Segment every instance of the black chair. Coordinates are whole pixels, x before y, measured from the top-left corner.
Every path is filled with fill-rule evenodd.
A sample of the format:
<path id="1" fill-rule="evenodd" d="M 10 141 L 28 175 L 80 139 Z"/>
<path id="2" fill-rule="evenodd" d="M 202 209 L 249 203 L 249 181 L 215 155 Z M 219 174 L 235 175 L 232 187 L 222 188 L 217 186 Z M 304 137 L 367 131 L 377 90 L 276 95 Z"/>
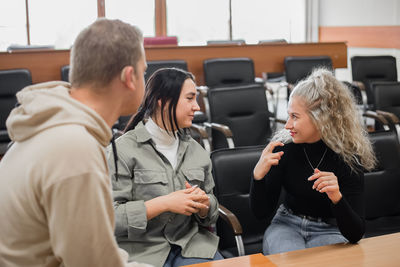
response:
<path id="1" fill-rule="evenodd" d="M 286 77 L 286 81 L 290 84 L 295 85 L 301 80 L 305 78 L 310 75 L 313 69 L 320 67 L 325 67 L 333 71 L 332 59 L 328 56 L 311 56 L 309 57 L 285 57 L 284 62 Z"/>
<path id="2" fill-rule="evenodd" d="M 147 69 L 145 75 L 145 81 L 147 81 L 150 76 L 157 70 L 161 68 L 178 68 L 186 71 L 189 69 L 185 60 L 161 60 L 159 61 L 147 61 Z"/>
<path id="3" fill-rule="evenodd" d="M 68 65 L 64 65 L 66 66 L 62 66 L 61 69 L 61 80 L 67 82 L 69 82 L 69 76 L 70 66 Z"/>
<path id="4" fill-rule="evenodd" d="M 270 219 L 258 220 L 253 214 L 249 207 L 249 195 L 251 174 L 265 146 L 260 146 L 242 147 L 230 149 L 222 149 L 211 152 L 211 159 L 213 167 L 213 175 L 215 183 L 215 194 L 220 204 L 230 210 L 241 224 L 236 227 L 232 227 L 226 224 L 224 220 L 218 220 L 216 227 L 217 233 L 220 238 L 219 248 L 222 255 L 227 258 L 232 257 L 252 254 L 262 252 L 262 241 L 265 230 L 269 223 Z"/>
<path id="5" fill-rule="evenodd" d="M 370 84 L 372 91 L 374 99 L 373 110 L 380 110 L 389 112 L 393 113 L 398 117 L 400 117 L 400 82 L 371 82 Z"/>
<path id="6" fill-rule="evenodd" d="M 208 118 L 211 118 L 208 97 L 208 92 L 218 87 L 228 87 L 242 85 L 258 84 L 264 87 L 265 90 L 272 94 L 272 90 L 267 87 L 264 79 L 255 77 L 255 73 L 253 60 L 249 58 L 214 58 L 203 61 L 203 65 L 205 85 L 198 88 L 200 95 L 200 101 L 204 106 L 203 110 L 204 110 Z M 272 115 L 276 113 L 273 109 Z M 275 106 L 271 107 L 275 109 Z"/>
<path id="7" fill-rule="evenodd" d="M 16 97 L 16 93 L 23 88 L 27 86 L 32 84 L 32 80 L 30 71 L 26 69 L 13 69 L 11 70 L 0 70 L 0 155 L 4 154 L 7 148 L 8 143 L 11 141 L 8 135 L 6 127 L 6 121 L 11 111 L 15 106 L 17 102 Z"/>
<path id="8" fill-rule="evenodd" d="M 400 195 L 398 191 L 400 187 L 400 145 L 396 134 L 392 131 L 382 131 L 370 133 L 370 140 L 372 141 L 379 163 L 377 168 L 370 172 L 365 173 L 366 228 L 365 237 L 369 237 L 391 233 L 400 232 Z"/>
<path id="9" fill-rule="evenodd" d="M 204 78 L 206 86 L 211 89 L 216 87 L 238 85 L 247 84 L 251 84 L 255 83 L 255 77 L 254 64 L 252 59 L 248 58 L 215 58 L 203 61 Z"/>
<path id="10" fill-rule="evenodd" d="M 216 88 L 209 90 L 208 95 L 210 110 L 210 121 L 228 126 L 233 135 L 234 146 L 248 146 L 259 145 L 268 143 L 269 138 L 272 133 L 271 122 L 274 118 L 268 109 L 268 105 L 265 90 L 262 85 L 254 84 L 231 87 L 226 87 Z M 212 133 L 212 144 L 214 149 L 224 148 L 228 147 L 225 137 L 218 132 L 213 130 Z M 277 120 L 276 121 L 284 123 L 283 121 Z"/>
<path id="11" fill-rule="evenodd" d="M 372 89 L 370 83 L 376 81 L 397 81 L 398 78 L 397 75 L 396 58 L 392 56 L 355 56 L 351 58 L 351 62 L 352 78 L 354 83 L 361 88 L 362 92 L 365 92 L 366 96 L 365 103 L 367 109 L 372 108 L 374 103 L 374 97 Z"/>
<path id="12" fill-rule="evenodd" d="M 296 84 L 301 80 L 305 78 L 311 74 L 314 69 L 320 67 L 324 67 L 333 71 L 332 59 L 328 56 L 318 56 L 300 57 L 288 56 L 290 57 L 285 57 L 284 62 L 286 81 L 288 84 L 287 88 L 287 92 L 288 98 L 291 91 Z"/>

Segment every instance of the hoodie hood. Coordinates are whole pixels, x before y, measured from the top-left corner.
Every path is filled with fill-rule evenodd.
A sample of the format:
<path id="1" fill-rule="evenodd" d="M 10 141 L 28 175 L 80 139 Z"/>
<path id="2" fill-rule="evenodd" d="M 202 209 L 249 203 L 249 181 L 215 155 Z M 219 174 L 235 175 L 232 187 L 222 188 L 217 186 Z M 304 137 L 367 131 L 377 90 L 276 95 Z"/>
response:
<path id="1" fill-rule="evenodd" d="M 112 136 L 110 128 L 100 115 L 95 112 L 94 110 L 74 99 L 69 95 L 70 84 L 65 82 L 60 82 L 50 82 L 42 83 L 26 87 L 16 94 L 17 100 L 20 105 L 12 110 L 6 122 L 7 129 L 11 140 L 18 142 L 28 139 L 40 132 L 49 128 L 67 124 L 78 124 L 84 126 L 89 133 L 103 146 L 107 146 Z"/>

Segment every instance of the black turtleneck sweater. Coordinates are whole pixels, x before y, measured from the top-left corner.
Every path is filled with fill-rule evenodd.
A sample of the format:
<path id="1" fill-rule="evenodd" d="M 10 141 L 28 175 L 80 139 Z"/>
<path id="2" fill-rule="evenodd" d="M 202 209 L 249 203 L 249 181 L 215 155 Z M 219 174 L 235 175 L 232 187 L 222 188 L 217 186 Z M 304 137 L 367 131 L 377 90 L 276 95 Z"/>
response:
<path id="1" fill-rule="evenodd" d="M 282 147 L 279 146 L 275 148 L 274 152 L 281 151 L 285 152 L 277 166 L 272 166 L 270 170 L 264 178 L 258 181 L 253 178 L 251 182 L 250 197 L 250 205 L 252 210 L 256 217 L 261 218 L 269 217 L 275 211 L 281 191 L 282 186 L 285 190 L 284 204 L 295 213 L 324 218 L 336 218 L 338 227 L 343 236 L 353 243 L 358 242 L 362 237 L 365 231 L 364 206 L 364 175 L 362 170 L 357 172 L 351 171 L 350 167 L 344 163 L 340 156 L 327 147 L 323 141 L 319 141 L 311 144 L 301 144 L 289 143 Z M 326 149 L 327 151 L 318 169 L 322 171 L 332 172 L 338 177 L 339 189 L 342 194 L 342 198 L 337 204 L 333 204 L 326 193 L 321 193 L 311 188 L 314 182 L 306 180 L 312 175 L 314 171 L 307 160 L 304 150 L 305 149 L 312 166 L 316 167 L 321 159 Z"/>

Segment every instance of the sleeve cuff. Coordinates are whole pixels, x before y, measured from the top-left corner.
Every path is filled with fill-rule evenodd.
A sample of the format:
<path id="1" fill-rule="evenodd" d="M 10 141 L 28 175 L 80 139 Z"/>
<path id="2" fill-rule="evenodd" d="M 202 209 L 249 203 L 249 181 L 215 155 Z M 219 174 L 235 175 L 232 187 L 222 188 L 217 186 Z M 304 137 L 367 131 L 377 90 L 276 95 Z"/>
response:
<path id="1" fill-rule="evenodd" d="M 144 201 L 131 201 L 126 203 L 126 210 L 128 222 L 128 239 L 132 235 L 139 232 L 145 232 L 147 227 L 147 213 L 146 208 L 144 204 Z"/>

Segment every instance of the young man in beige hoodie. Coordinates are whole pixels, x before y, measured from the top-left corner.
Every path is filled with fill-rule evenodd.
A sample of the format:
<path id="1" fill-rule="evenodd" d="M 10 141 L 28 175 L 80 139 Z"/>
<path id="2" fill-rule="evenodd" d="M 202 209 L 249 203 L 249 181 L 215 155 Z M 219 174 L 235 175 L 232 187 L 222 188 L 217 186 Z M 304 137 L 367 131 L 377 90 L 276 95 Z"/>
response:
<path id="1" fill-rule="evenodd" d="M 17 93 L 19 106 L 12 111 L 7 121 L 7 128 L 10 136 L 14 143 L 0 162 L 0 266 L 97 266 L 124 266 L 126 261 L 114 238 L 114 216 L 108 167 L 104 149 L 109 143 L 112 136 L 110 128 L 120 116 L 134 113 L 140 104 L 144 93 L 144 73 L 146 66 L 142 33 L 135 27 L 117 20 L 100 19 L 82 31 L 77 38 L 71 51 L 70 66 L 70 84 L 61 82 L 51 82 L 30 86 Z"/>

